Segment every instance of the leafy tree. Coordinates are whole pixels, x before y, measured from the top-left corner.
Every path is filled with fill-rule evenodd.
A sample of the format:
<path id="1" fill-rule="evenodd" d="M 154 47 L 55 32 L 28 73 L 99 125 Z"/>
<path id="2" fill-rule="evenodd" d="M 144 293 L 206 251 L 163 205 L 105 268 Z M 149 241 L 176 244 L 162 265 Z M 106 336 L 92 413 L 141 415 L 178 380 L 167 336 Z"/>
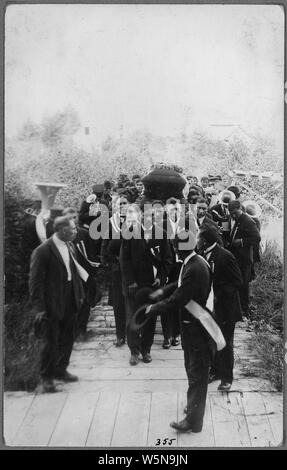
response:
<path id="1" fill-rule="evenodd" d="M 70 138 L 76 133 L 80 126 L 80 122 L 77 113 L 71 108 L 66 108 L 64 111 L 56 113 L 54 116 L 44 118 L 42 122 L 42 133 L 41 137 L 44 144 L 48 147 L 54 147 L 62 143 L 69 138 Z"/>

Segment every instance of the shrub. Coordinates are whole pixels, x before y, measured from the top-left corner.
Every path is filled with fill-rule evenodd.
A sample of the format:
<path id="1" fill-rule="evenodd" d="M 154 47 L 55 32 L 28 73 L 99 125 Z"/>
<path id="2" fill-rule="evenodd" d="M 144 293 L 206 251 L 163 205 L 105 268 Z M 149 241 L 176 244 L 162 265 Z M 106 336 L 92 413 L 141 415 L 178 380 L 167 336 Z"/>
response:
<path id="1" fill-rule="evenodd" d="M 28 279 L 29 265 L 28 253 L 25 249 L 23 242 L 24 227 L 22 222 L 25 208 L 32 204 L 30 200 L 25 197 L 25 183 L 18 177 L 16 173 L 11 171 L 6 173 L 5 184 L 5 234 L 4 238 L 5 246 L 5 302 L 16 301 L 27 295 L 28 289 L 27 283 Z"/>
<path id="2" fill-rule="evenodd" d="M 34 315 L 30 307 L 29 303 L 22 300 L 21 302 L 14 302 L 6 305 L 4 310 L 5 346 L 5 370 L 4 385 L 6 390 L 21 390 L 32 391 L 36 386 L 39 380 L 39 362 L 41 347 L 41 341 L 35 338 L 33 329 Z"/>
<path id="3" fill-rule="evenodd" d="M 254 334 L 253 347 L 258 353 L 260 360 L 256 374 L 271 381 L 278 391 L 282 391 L 283 363 L 284 352 L 283 341 L 283 298 L 282 275 L 283 263 L 277 247 L 275 243 L 267 242 L 262 255 L 262 260 L 257 269 L 257 275 L 252 287 L 252 294 L 254 302 L 251 317 L 251 323 L 254 329 Z"/>
<path id="4" fill-rule="evenodd" d="M 267 324 L 282 333 L 283 327 L 283 293 L 282 289 L 283 263 L 277 246 L 275 242 L 266 242 L 262 255 L 261 263 L 256 265 L 256 278 L 252 285 L 252 298 L 254 302 L 251 319 L 255 327 L 259 326 L 263 324 Z"/>

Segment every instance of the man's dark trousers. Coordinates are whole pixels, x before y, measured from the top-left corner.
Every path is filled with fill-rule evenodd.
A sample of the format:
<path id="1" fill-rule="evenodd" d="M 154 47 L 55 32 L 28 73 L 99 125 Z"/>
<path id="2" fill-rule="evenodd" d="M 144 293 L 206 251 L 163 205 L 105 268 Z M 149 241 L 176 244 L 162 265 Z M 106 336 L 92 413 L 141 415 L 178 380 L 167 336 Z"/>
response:
<path id="1" fill-rule="evenodd" d="M 249 292 L 249 284 L 251 280 L 252 266 L 252 264 L 246 264 L 240 263 L 240 260 L 238 260 L 239 267 L 241 272 L 243 283 L 239 290 L 240 301 L 243 313 L 243 315 L 247 317 L 249 314 L 249 305 L 250 301 Z"/>
<path id="2" fill-rule="evenodd" d="M 224 382 L 232 384 L 233 380 L 234 353 L 234 338 L 235 322 L 225 322 L 223 323 L 219 323 L 220 328 L 222 332 L 226 342 L 225 348 L 220 351 L 217 351 L 211 368 L 211 374 L 214 374 Z"/>
<path id="3" fill-rule="evenodd" d="M 125 297 L 126 303 L 127 325 L 127 343 L 132 354 L 136 355 L 140 353 L 145 354 L 150 353 L 151 347 L 153 343 L 155 331 L 157 317 L 153 315 L 139 333 L 134 331 L 130 328 L 130 321 L 132 317 L 140 306 L 135 303 L 134 297 L 130 296 Z"/>
<path id="4" fill-rule="evenodd" d="M 72 350 L 75 337 L 76 319 L 77 319 L 76 308 L 73 291 L 72 282 L 68 282 L 66 292 L 66 303 L 64 316 L 62 319 L 56 318 L 48 318 L 46 335 L 43 340 L 43 348 L 41 354 L 40 376 L 44 379 L 53 379 L 57 375 L 63 374 L 68 366 Z"/>
<path id="5" fill-rule="evenodd" d="M 206 338 L 205 333 L 200 325 L 196 323 L 197 321 L 192 318 L 190 323 L 181 322 L 181 329 L 182 345 L 184 352 L 184 361 L 189 385 L 187 393 L 187 412 L 186 419 L 192 426 L 192 431 L 196 432 L 200 432 L 202 428 L 206 401 L 211 354 Z"/>
<path id="6" fill-rule="evenodd" d="M 126 335 L 126 312 L 125 299 L 122 293 L 122 280 L 120 268 L 119 264 L 113 263 L 111 271 L 111 302 L 113 307 L 115 320 L 116 330 L 116 335 L 118 339 L 125 339 Z"/>
<path id="7" fill-rule="evenodd" d="M 83 283 L 83 287 L 85 295 L 85 297 L 79 313 L 78 315 L 76 336 L 79 334 L 85 334 L 86 332 L 90 314 L 90 306 L 87 301 L 87 296 L 88 290 L 86 284 L 87 283 Z"/>

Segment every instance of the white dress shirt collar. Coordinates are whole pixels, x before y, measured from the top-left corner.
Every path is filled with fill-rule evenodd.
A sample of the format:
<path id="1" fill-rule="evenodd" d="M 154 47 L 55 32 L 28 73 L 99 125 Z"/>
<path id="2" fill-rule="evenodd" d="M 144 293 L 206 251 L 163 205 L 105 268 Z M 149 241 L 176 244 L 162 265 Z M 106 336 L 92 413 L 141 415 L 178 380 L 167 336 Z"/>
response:
<path id="1" fill-rule="evenodd" d="M 52 237 L 55 244 L 61 256 L 66 268 L 68 281 L 72 281 L 72 274 L 70 264 L 70 256 L 68 247 L 66 243 L 58 237 L 56 233 L 52 235 Z"/>
<path id="2" fill-rule="evenodd" d="M 215 243 L 214 243 L 205 250 L 204 253 L 206 254 L 212 251 L 215 247 L 217 243 L 216 241 Z"/>
<path id="3" fill-rule="evenodd" d="M 215 243 L 208 247 L 204 252 L 205 255 L 207 260 L 208 261 L 211 255 L 212 250 L 214 249 L 217 244 L 216 241 Z"/>

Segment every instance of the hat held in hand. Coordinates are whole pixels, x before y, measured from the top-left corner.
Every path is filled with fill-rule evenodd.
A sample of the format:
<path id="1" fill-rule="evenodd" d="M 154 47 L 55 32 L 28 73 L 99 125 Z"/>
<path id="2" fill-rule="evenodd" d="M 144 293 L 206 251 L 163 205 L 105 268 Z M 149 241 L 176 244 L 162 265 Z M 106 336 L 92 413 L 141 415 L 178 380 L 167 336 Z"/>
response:
<path id="1" fill-rule="evenodd" d="M 148 286 L 140 288 L 135 295 L 135 303 L 138 307 L 136 311 L 132 317 L 130 321 L 130 329 L 134 331 L 139 331 L 149 320 L 152 317 L 153 313 L 146 314 L 146 308 L 153 302 L 149 299 L 149 295 L 155 290 L 151 287 L 146 287 Z"/>

